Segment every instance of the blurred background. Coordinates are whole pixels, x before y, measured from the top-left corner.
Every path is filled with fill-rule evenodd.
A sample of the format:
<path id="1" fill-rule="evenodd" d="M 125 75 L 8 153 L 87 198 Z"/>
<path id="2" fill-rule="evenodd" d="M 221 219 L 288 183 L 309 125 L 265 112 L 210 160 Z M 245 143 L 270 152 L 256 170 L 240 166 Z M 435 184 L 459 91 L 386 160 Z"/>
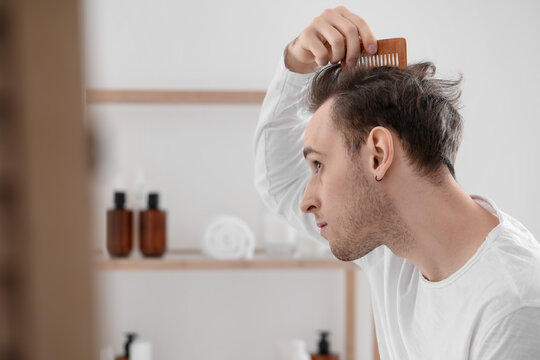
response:
<path id="1" fill-rule="evenodd" d="M 308 353 L 316 353 L 320 330 L 330 330 L 331 351 L 344 360 L 377 358 L 372 326 L 369 287 L 361 272 L 329 259 L 326 251 L 309 247 L 310 240 L 272 219 L 253 187 L 253 136 L 263 94 L 272 77 L 285 46 L 325 9 L 343 5 L 365 18 L 378 38 L 406 37 L 409 62 L 433 60 L 441 77 L 464 76 L 462 97 L 465 134 L 456 165 L 457 181 L 470 193 L 489 197 L 505 212 L 520 220 L 536 237 L 540 236 L 538 176 L 540 172 L 538 132 L 540 115 L 539 23 L 540 5 L 537 1 L 339 1 L 245 1 L 99 0 L 30 2 L 0 0 L 0 67 L 0 235 L 3 324 L 0 330 L 3 358 L 90 358 L 123 353 L 125 332 L 133 332 L 152 346 L 152 359 L 279 359 L 279 343 L 297 339 L 305 342 Z M 167 250 L 163 259 L 143 259 L 135 236 L 133 248 L 127 259 L 111 259 L 106 251 L 107 211 L 112 209 L 114 191 L 125 191 L 128 209 L 145 209 L 148 192 L 159 192 L 160 207 L 167 212 Z M 255 255 L 252 268 L 240 262 L 209 261 L 200 244 L 210 221 L 220 214 L 242 219 L 253 233 Z M 210 92 L 226 93 L 242 90 L 240 100 L 209 99 Z M 291 249 L 285 254 L 270 254 L 271 242 Z M 207 100 L 186 100 L 185 91 L 193 91 Z M 33 346 L 24 346 L 24 338 L 30 338 Z M 159 100 L 148 100 L 160 92 Z"/>

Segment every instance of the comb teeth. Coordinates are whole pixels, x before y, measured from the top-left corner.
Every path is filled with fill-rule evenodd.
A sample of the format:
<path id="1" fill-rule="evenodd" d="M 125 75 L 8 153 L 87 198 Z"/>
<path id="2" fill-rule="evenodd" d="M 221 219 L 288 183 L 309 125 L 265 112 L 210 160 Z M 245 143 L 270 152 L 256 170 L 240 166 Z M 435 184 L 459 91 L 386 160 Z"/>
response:
<path id="1" fill-rule="evenodd" d="M 407 57 L 406 42 L 405 38 L 395 38 L 391 39 L 377 40 L 377 53 L 372 55 L 367 55 L 367 50 L 361 45 L 361 54 L 364 54 L 359 59 L 357 64 L 363 66 L 370 67 L 368 68 L 383 66 L 397 67 L 403 70 L 407 65 Z M 342 68 L 346 66 L 346 62 L 342 62 Z"/>
<path id="2" fill-rule="evenodd" d="M 391 53 L 387 54 L 378 54 L 366 56 L 359 57 L 358 63 L 364 66 L 371 67 L 385 66 L 396 67 L 400 67 L 399 61 L 399 57 L 397 53 Z"/>

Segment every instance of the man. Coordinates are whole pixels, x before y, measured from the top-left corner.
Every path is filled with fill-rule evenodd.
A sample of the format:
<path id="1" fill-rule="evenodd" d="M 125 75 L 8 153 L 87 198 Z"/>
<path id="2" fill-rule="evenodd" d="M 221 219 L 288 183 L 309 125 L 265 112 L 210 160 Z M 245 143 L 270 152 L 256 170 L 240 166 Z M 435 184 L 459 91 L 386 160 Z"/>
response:
<path id="1" fill-rule="evenodd" d="M 540 359 L 540 246 L 531 234 L 517 221 L 497 208 L 493 201 L 466 193 L 454 179 L 454 162 L 461 138 L 462 124 L 457 108 L 459 81 L 447 81 L 434 78 L 434 65 L 427 63 L 412 65 L 403 70 L 392 68 L 367 69 L 357 65 L 361 39 L 370 53 L 376 52 L 376 38 L 365 21 L 344 7 L 324 11 L 287 46 L 283 59 L 267 93 L 255 135 L 255 183 L 265 203 L 299 229 L 328 244 L 336 258 L 357 263 L 369 278 L 379 351 L 382 359 Z M 339 62 L 347 63 L 343 70 Z"/>

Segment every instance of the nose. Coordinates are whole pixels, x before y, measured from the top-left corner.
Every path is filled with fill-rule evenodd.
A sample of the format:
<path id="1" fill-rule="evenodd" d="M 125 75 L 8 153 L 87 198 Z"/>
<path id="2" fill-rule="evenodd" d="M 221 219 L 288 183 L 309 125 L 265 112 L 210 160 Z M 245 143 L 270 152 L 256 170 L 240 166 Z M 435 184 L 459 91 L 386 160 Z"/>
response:
<path id="1" fill-rule="evenodd" d="M 316 210 L 320 208 L 320 201 L 317 195 L 316 190 L 312 183 L 311 178 L 306 185 L 302 199 L 300 204 L 300 208 L 302 212 L 307 213 L 312 213 L 316 211 Z"/>

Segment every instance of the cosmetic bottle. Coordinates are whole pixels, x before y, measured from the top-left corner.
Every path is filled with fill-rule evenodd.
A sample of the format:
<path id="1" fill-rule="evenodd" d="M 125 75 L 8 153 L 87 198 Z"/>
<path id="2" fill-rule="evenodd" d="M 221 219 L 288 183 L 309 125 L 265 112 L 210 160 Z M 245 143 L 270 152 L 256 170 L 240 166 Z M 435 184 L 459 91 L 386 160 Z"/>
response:
<path id="1" fill-rule="evenodd" d="M 335 354 L 331 354 L 330 351 L 330 345 L 327 339 L 329 332 L 325 331 L 321 331 L 320 333 L 321 335 L 321 339 L 319 340 L 318 347 L 318 353 L 316 354 L 311 354 L 311 360 L 339 360 L 339 356 Z"/>
<path id="2" fill-rule="evenodd" d="M 137 334 L 135 333 L 126 333 L 126 340 L 124 344 L 124 354 L 116 357 L 115 360 L 130 360 L 130 349 L 132 344 L 137 336 Z"/>
<path id="3" fill-rule="evenodd" d="M 114 192 L 114 209 L 108 210 L 107 215 L 107 250 L 110 255 L 114 257 L 126 257 L 132 251 L 133 217 L 133 212 L 125 208 L 126 197 L 124 192 Z"/>
<path id="4" fill-rule="evenodd" d="M 166 249 L 166 212 L 159 209 L 159 197 L 157 193 L 150 193 L 148 196 L 148 209 L 140 212 L 139 217 L 139 240 L 140 250 L 143 255 L 147 257 L 157 257 L 162 256 Z"/>

